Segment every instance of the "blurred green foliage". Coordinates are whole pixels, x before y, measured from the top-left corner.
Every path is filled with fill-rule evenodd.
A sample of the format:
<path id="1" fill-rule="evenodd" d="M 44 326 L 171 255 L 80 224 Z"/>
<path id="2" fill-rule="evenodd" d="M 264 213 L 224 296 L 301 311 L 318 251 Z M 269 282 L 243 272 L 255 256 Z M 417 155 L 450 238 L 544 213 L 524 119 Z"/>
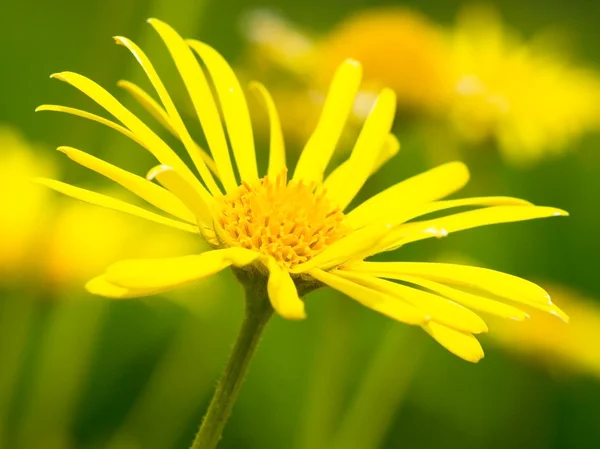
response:
<path id="1" fill-rule="evenodd" d="M 486 345 L 487 358 L 473 366 L 447 353 L 420 332 L 395 323 L 325 289 L 307 298 L 308 320 L 297 323 L 275 318 L 269 327 L 222 442 L 221 448 L 316 449 L 329 447 L 324 435 L 338 426 L 382 338 L 399 338 L 415 343 L 399 345 L 388 383 L 407 382 L 401 407 L 392 413 L 382 448 L 600 448 L 600 383 L 593 379 L 568 376 Z M 156 449 L 187 448 L 203 413 L 241 317 L 242 296 L 230 273 L 224 273 L 213 283 L 184 290 L 177 301 L 159 298 L 111 303 L 91 297 L 80 288 L 65 301 L 32 287 L 1 290 L 0 306 L 0 409 L 1 449 L 65 448 Z M 199 37 L 214 46 L 234 63 L 245 51 L 239 31 L 240 16 L 254 7 L 271 7 L 309 29 L 323 31 L 356 9 L 374 6 L 380 2 L 351 0 L 341 3 L 317 1 L 176 0 L 30 1 L 1 3 L 0 10 L 0 121 L 22 129 L 32 140 L 51 147 L 66 144 L 131 165 L 142 157 L 133 144 L 94 124 L 58 115 L 34 115 L 34 108 L 42 102 L 86 106 L 85 100 L 74 90 L 47 79 L 50 73 L 69 69 L 87 75 L 106 87 L 123 77 L 140 79 L 140 71 L 127 53 L 111 44 L 110 35 L 124 35 L 162 52 L 143 19 L 153 15 L 169 22 L 184 35 Z M 596 261 L 600 251 L 598 202 L 600 155 L 600 136 L 586 137 L 572 152 L 524 171 L 507 167 L 493 151 L 465 155 L 474 177 L 464 193 L 512 195 L 569 210 L 571 219 L 479 229 L 401 250 L 404 259 L 433 260 L 443 253 L 461 252 L 488 266 L 526 277 L 562 283 L 600 299 Z M 533 2 L 509 0 L 497 3 L 507 23 L 527 34 L 539 28 L 557 24 L 569 31 L 582 59 L 600 67 L 600 48 L 597 44 L 600 3 L 552 0 Z M 404 129 L 398 130 L 403 152 L 364 188 L 363 196 L 428 167 L 420 139 Z M 442 23 L 450 23 L 462 2 L 447 0 L 406 2 Z M 15 384 L 4 392 L 1 381 L 12 358 L 19 361 Z M 86 180 L 84 172 L 65 168 L 69 180 Z M 401 376 L 419 352 L 420 358 L 413 376 Z"/>

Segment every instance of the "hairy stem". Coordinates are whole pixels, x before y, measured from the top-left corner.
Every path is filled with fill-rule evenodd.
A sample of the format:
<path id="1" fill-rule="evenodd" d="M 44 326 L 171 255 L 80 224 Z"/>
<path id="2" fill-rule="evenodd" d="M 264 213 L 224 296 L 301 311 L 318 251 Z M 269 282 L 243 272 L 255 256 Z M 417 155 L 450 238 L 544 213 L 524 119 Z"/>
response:
<path id="1" fill-rule="evenodd" d="M 266 293 L 263 289 L 254 289 L 246 287 L 246 312 L 242 325 L 228 361 L 220 379 L 210 405 L 192 445 L 190 449 L 215 449 L 220 440 L 223 430 L 228 420 L 246 374 L 251 360 L 263 331 L 273 312 Z"/>

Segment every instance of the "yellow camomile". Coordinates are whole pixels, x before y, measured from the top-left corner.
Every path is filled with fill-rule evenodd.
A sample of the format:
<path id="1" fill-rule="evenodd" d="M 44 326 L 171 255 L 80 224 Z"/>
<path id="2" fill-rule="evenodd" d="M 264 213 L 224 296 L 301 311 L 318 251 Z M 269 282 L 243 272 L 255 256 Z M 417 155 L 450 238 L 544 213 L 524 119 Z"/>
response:
<path id="1" fill-rule="evenodd" d="M 46 192 L 38 188 L 30 182 L 31 178 L 44 174 L 56 175 L 56 168 L 52 161 L 42 155 L 42 151 L 35 145 L 29 142 L 15 129 L 7 125 L 0 125 L 0 144 L 2 159 L 0 166 L 0 187 L 2 204 L 6 212 L 0 213 L 0 284 L 13 279 L 26 271 L 32 260 L 36 259 L 37 253 L 39 229 L 44 227 L 48 218 L 50 206 L 49 198 Z"/>
<path id="2" fill-rule="evenodd" d="M 470 176 L 462 162 L 448 163 L 394 185 L 353 208 L 348 207 L 369 176 L 398 150 L 399 142 L 390 134 L 396 106 L 395 94 L 389 89 L 382 89 L 348 158 L 326 176 L 326 170 L 353 104 L 361 81 L 361 65 L 352 59 L 342 63 L 334 75 L 318 124 L 305 146 L 293 172 L 288 172 L 281 128 L 276 107 L 265 87 L 255 81 L 250 87 L 263 103 L 271 123 L 269 164 L 265 177 L 258 175 L 251 120 L 244 92 L 232 69 L 218 52 L 200 41 L 183 39 L 165 23 L 151 18 L 150 23 L 159 34 L 173 58 L 189 94 L 210 149 L 210 156 L 195 143 L 150 60 L 138 46 L 123 36 L 114 39 L 134 54 L 160 99 L 160 104 L 139 87 L 127 82 L 119 83 L 184 144 L 199 177 L 161 138 L 106 90 L 82 75 L 66 71 L 51 76 L 68 83 L 99 104 L 120 123 L 84 111 L 62 106 L 40 106 L 38 110 L 62 111 L 100 122 L 130 137 L 155 156 L 160 163 L 143 178 L 71 147 L 60 149 L 74 161 L 113 180 L 161 211 L 157 212 L 50 179 L 39 179 L 40 183 L 78 199 L 131 214 L 204 237 L 213 250 L 175 258 L 126 260 L 115 264 L 86 285 L 91 293 L 114 298 L 142 297 L 178 288 L 231 266 L 240 280 L 262 281 L 274 310 L 285 319 L 303 319 L 306 314 L 302 294 L 321 286 L 332 287 L 372 309 L 401 322 L 420 326 L 451 352 L 474 363 L 484 356 L 475 334 L 488 331 L 485 323 L 474 310 L 522 321 L 529 315 L 515 304 L 519 303 L 567 319 L 541 287 L 517 277 L 483 268 L 439 263 L 389 262 L 366 261 L 371 255 L 399 248 L 408 243 L 484 225 L 566 215 L 561 209 L 535 206 L 521 199 L 506 197 L 483 197 L 441 200 L 464 185 Z M 473 209 L 431 219 L 423 216 L 460 207 Z"/>
<path id="3" fill-rule="evenodd" d="M 494 9 L 470 7 L 464 10 L 460 16 L 456 26 L 449 36 L 449 48 L 451 93 L 449 101 L 450 121 L 461 136 L 476 143 L 490 138 L 496 141 L 504 156 L 511 162 L 521 165 L 531 163 L 551 154 L 564 151 L 571 143 L 584 133 L 600 129 L 600 76 L 594 71 L 574 65 L 564 56 L 550 49 L 524 41 L 504 26 Z"/>
<path id="4" fill-rule="evenodd" d="M 81 283 L 108 264 L 123 258 L 125 254 L 148 255 L 151 247 L 154 255 L 173 255 L 194 243 L 193 237 L 165 228 L 158 229 L 150 223 L 146 226 L 140 226 L 133 218 L 104 209 L 93 208 L 87 204 L 71 202 L 65 203 L 54 201 L 47 190 L 41 189 L 30 180 L 45 173 L 54 176 L 59 172 L 55 159 L 47 156 L 46 148 L 29 141 L 16 129 L 7 125 L 0 125 L 0 146 L 4 163 L 0 164 L 0 197 L 7 212 L 0 216 L 0 287 L 30 284 L 33 278 L 43 288 L 63 291 Z M 99 238 L 90 239 L 89 235 L 99 235 Z"/>
<path id="5" fill-rule="evenodd" d="M 316 117 L 323 104 L 328 84 L 340 63 L 348 57 L 360 61 L 363 67 L 363 83 L 354 103 L 353 113 L 349 117 L 347 131 L 358 129 L 369 112 L 378 93 L 384 86 L 395 91 L 399 110 L 404 114 L 420 115 L 438 112 L 443 108 L 448 97 L 450 75 L 446 39 L 442 30 L 417 11 L 404 7 L 380 7 L 357 12 L 335 25 L 332 30 L 324 34 L 312 34 L 295 23 L 269 10 L 257 10 L 248 15 L 243 23 L 244 32 L 249 44 L 242 75 L 268 80 L 271 94 L 281 108 L 282 125 L 288 142 L 304 142 L 314 128 L 312 117 Z M 340 147 L 342 153 L 347 152 L 355 133 L 344 132 Z M 259 116 L 258 124 L 261 129 L 269 126 L 263 119 Z"/>
<path id="6" fill-rule="evenodd" d="M 554 298 L 558 298 L 562 305 L 568 309 L 573 322 L 570 326 L 556 326 L 557 322 L 541 314 L 523 325 L 517 326 L 513 323 L 499 320 L 493 323 L 494 332 L 491 333 L 492 338 L 504 348 L 524 356 L 530 361 L 538 362 L 553 369 L 558 369 L 562 373 L 579 373 L 593 376 L 600 380 L 600 347 L 592 342 L 598 341 L 600 337 L 600 305 L 597 299 L 589 298 L 571 288 L 556 284 L 549 283 L 548 288 Z"/>

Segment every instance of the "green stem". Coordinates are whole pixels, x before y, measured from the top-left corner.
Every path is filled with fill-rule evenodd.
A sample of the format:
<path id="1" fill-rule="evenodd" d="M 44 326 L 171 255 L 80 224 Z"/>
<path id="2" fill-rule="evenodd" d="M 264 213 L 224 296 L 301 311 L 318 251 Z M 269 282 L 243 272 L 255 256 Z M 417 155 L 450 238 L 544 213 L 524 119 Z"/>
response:
<path id="1" fill-rule="evenodd" d="M 210 405 L 192 445 L 190 449 L 215 449 L 221 438 L 222 432 L 229 418 L 231 411 L 240 391 L 242 383 L 248 370 L 249 364 L 254 353 L 263 331 L 273 312 L 265 291 L 246 288 L 246 313 L 240 330 L 229 359 L 220 379 Z"/>

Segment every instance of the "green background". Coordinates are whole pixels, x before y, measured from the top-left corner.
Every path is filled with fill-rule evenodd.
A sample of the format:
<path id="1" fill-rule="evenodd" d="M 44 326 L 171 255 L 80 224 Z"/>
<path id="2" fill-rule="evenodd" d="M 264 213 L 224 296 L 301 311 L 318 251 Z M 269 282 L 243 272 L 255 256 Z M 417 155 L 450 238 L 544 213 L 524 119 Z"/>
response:
<path id="1" fill-rule="evenodd" d="M 380 448 L 600 448 L 600 385 L 595 379 L 571 375 L 496 349 L 484 336 L 486 358 L 476 366 L 457 359 L 419 331 L 392 322 L 331 291 L 321 290 L 307 297 L 308 320 L 289 323 L 277 317 L 269 326 L 220 447 L 225 448 L 321 449 L 332 447 L 326 435 L 338 427 L 344 410 L 349 410 L 365 373 L 375 365 L 387 374 L 375 390 L 381 405 L 356 422 L 353 431 L 359 434 L 386 422 L 381 415 L 389 395 L 403 398 L 392 414 Z M 228 272 L 203 288 L 185 289 L 190 307 L 161 298 L 108 303 L 78 291 L 81 301 L 36 301 L 34 324 L 26 335 L 4 335 L 3 349 L 23 337 L 27 350 L 6 416 L 4 449 L 62 448 L 160 449 L 187 448 L 204 411 L 241 319 L 242 292 Z M 112 86 L 119 78 L 141 80 L 141 71 L 126 51 L 113 45 L 110 36 L 123 35 L 159 51 L 154 64 L 167 59 L 144 19 L 151 16 L 163 19 L 185 34 L 206 41 L 236 63 L 246 48 L 240 32 L 240 17 L 254 7 L 270 7 L 309 29 L 322 32 L 357 9 L 383 4 L 378 2 L 272 1 L 111 0 L 97 1 L 54 0 L 50 2 L 2 2 L 0 9 L 0 122 L 20 128 L 31 139 L 50 148 L 66 143 L 128 166 L 142 162 L 134 145 L 95 124 L 57 115 L 34 115 L 34 108 L 43 102 L 89 107 L 78 92 L 47 78 L 52 73 L 68 69 L 89 76 L 103 86 Z M 598 281 L 600 136 L 591 135 L 572 145 L 572 151 L 524 170 L 507 167 L 496 153 L 464 154 L 474 178 L 464 193 L 511 195 L 569 210 L 571 218 L 479 229 L 403 249 L 394 256 L 409 260 L 434 260 L 442 253 L 462 252 L 487 266 L 533 279 L 549 279 L 600 299 Z M 541 28 L 559 26 L 568 30 L 581 61 L 600 66 L 600 3 L 581 1 L 526 2 L 511 0 L 496 4 L 507 23 L 529 36 Z M 362 196 L 429 167 L 419 138 L 399 127 L 402 153 L 367 185 Z M 407 3 L 442 24 L 451 24 L 462 2 L 434 0 Z M 7 303 L 47 294 L 32 286 L 1 290 L 3 311 Z M 84 171 L 65 167 L 64 181 L 84 180 Z M 381 344 L 387 344 L 387 355 L 377 365 L 372 358 Z M 0 374 L 5 355 L 0 349 Z M 598 345 L 597 339 L 581 344 Z"/>

